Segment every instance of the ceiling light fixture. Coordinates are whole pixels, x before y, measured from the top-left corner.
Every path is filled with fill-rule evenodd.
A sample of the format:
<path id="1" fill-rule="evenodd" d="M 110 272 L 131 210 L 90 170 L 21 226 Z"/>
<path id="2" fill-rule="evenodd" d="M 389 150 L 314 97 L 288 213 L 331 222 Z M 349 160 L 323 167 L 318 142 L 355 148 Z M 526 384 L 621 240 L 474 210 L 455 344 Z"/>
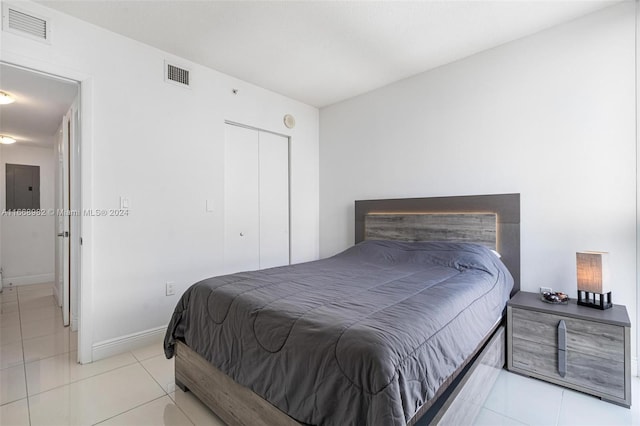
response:
<path id="1" fill-rule="evenodd" d="M 13 103 L 14 101 L 15 103 L 15 99 L 13 96 L 6 92 L 2 91 L 0 91 L 0 105 L 4 105 Z"/>
<path id="2" fill-rule="evenodd" d="M 8 136 L 2 135 L 0 135 L 0 143 L 3 144 L 12 144 L 16 142 L 16 139 L 13 138 Z"/>

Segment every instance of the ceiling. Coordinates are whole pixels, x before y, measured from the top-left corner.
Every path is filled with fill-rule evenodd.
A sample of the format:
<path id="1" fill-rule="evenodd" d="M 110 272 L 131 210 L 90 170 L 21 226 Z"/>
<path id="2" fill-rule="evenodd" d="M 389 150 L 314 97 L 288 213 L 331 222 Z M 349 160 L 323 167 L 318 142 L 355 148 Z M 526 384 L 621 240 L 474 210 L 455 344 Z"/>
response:
<path id="1" fill-rule="evenodd" d="M 191 1 L 41 0 L 40 3 L 110 30 L 313 106 L 322 107 L 372 90 L 399 80 L 562 23 L 611 5 L 619 0 L 593 1 L 569 0 L 427 1 Z"/>
<path id="2" fill-rule="evenodd" d="M 0 134 L 11 136 L 18 140 L 16 144 L 22 144 L 52 148 L 55 140 L 55 134 L 62 122 L 62 118 L 66 113 L 76 97 L 78 92 L 78 84 L 18 68 L 4 64 L 0 64 L 0 90 L 8 92 L 16 98 L 16 102 L 8 105 L 0 105 Z"/>
<path id="3" fill-rule="evenodd" d="M 323 107 L 558 24 L 611 5 L 618 1 L 457 1 L 387 2 L 309 1 L 286 2 L 266 1 L 128 1 L 78 0 L 72 1 L 40 1 L 46 5 L 132 38 L 316 107 Z M 0 64 L 0 90 L 8 91 L 18 99 L 14 104 L 0 107 L 0 133 L 14 137 L 22 144 L 51 147 L 62 118 L 77 95 L 78 84 Z"/>

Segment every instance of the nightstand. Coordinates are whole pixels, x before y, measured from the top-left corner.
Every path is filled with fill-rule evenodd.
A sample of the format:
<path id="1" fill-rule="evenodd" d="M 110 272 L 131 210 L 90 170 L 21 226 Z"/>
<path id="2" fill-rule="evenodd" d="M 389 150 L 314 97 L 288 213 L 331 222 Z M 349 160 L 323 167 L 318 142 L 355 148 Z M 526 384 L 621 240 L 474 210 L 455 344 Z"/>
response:
<path id="1" fill-rule="evenodd" d="M 630 353 L 630 321 L 625 307 L 618 304 L 604 311 L 577 305 L 575 300 L 570 300 L 568 305 L 544 303 L 538 293 L 518 292 L 507 304 L 507 367 L 511 371 L 550 382 L 596 396 L 604 400 L 627 407 L 631 406 Z"/>

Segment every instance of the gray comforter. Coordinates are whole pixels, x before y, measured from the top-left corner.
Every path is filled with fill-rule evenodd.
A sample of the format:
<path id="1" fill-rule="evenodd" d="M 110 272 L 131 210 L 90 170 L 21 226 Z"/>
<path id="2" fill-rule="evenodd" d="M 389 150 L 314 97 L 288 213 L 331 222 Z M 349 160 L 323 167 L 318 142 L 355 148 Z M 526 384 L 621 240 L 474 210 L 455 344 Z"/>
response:
<path id="1" fill-rule="evenodd" d="M 193 285 L 182 296 L 171 319 L 165 339 L 165 355 L 173 357 L 175 340 L 183 339 L 186 344 L 240 384 L 245 385 L 300 422 L 316 425 L 404 425 L 476 348 L 502 314 L 514 280 L 496 255 L 482 246 L 462 243 L 366 241 L 328 259 L 290 266 L 210 278 Z"/>

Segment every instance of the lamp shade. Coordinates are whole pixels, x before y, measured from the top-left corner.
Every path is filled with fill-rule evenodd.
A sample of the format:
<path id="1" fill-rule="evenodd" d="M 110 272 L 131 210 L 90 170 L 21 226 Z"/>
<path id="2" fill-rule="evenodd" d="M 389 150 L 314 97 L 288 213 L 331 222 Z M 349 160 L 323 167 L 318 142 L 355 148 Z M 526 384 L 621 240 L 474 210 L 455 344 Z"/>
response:
<path id="1" fill-rule="evenodd" d="M 609 264 L 609 254 L 605 252 L 584 251 L 586 252 L 576 252 L 577 268 L 577 284 L 578 290 L 584 291 L 592 293 L 604 294 L 611 291 L 610 283 Z"/>

